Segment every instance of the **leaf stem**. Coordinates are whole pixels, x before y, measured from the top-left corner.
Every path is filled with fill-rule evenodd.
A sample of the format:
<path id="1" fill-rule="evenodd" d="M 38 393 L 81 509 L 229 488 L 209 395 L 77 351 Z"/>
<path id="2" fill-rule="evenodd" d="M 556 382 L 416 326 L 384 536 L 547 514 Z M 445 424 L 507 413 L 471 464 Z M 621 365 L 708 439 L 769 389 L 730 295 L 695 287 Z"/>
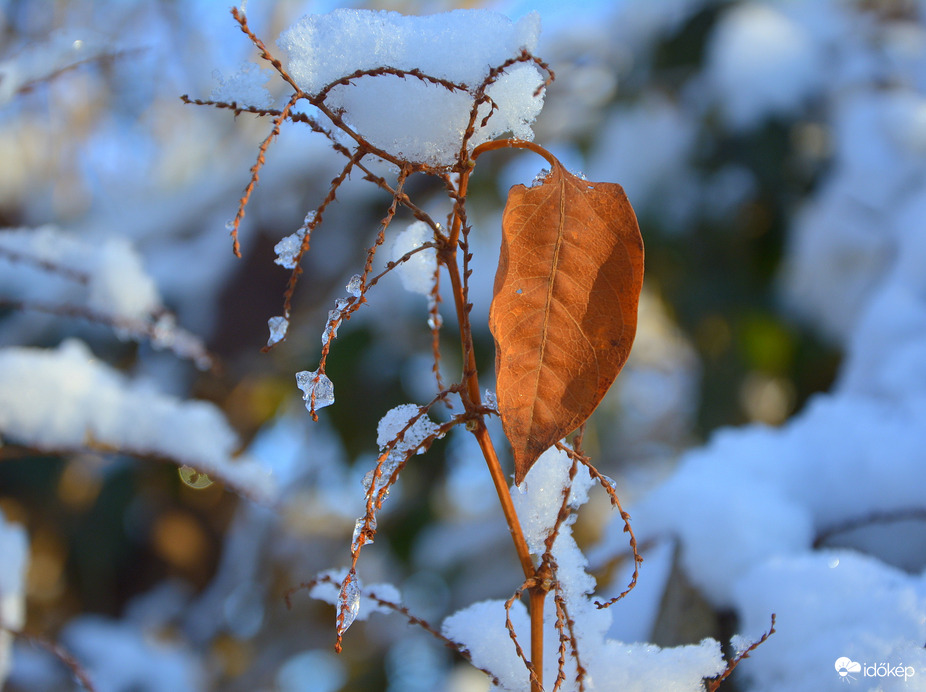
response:
<path id="1" fill-rule="evenodd" d="M 531 141 L 518 139 L 502 139 L 498 140 L 491 140 L 475 147 L 470 158 L 474 161 L 483 153 L 505 148 L 516 148 L 527 149 L 541 156 L 545 159 L 553 166 L 560 165 L 558 161 L 551 153 L 541 146 Z"/>

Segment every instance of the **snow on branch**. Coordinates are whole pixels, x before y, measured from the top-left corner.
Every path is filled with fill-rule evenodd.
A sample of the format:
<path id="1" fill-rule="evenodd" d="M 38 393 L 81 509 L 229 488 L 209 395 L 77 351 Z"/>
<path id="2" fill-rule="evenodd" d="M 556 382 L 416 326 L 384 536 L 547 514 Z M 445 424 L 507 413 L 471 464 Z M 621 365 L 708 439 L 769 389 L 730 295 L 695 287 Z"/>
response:
<path id="1" fill-rule="evenodd" d="M 29 91 L 37 85 L 55 78 L 61 74 L 93 61 L 109 59 L 122 52 L 110 48 L 104 43 L 91 36 L 59 33 L 40 43 L 30 46 L 0 63 L 0 106 L 10 102 L 18 95 Z"/>
<path id="2" fill-rule="evenodd" d="M 4 267 L 0 285 L 0 305 L 20 310 L 28 310 L 81 319 L 109 326 L 120 339 L 147 340 L 156 348 L 169 349 L 179 357 L 193 360 L 200 369 L 212 367 L 212 358 L 199 338 L 178 326 L 173 315 L 166 310 L 154 280 L 145 270 L 140 255 L 128 241 L 119 237 L 110 237 L 100 240 L 87 240 L 48 225 L 35 229 L 0 229 L 0 266 Z"/>
<path id="3" fill-rule="evenodd" d="M 274 489 L 269 473 L 254 461 L 236 455 L 239 444 L 237 437 L 218 408 L 206 401 L 185 401 L 153 391 L 143 383 L 131 380 L 107 365 L 94 359 L 87 346 L 77 340 L 68 340 L 55 350 L 22 347 L 0 350 L 0 435 L 16 442 L 44 450 L 63 451 L 92 447 L 144 456 L 163 457 L 222 481 L 244 496 L 260 501 L 271 501 Z"/>

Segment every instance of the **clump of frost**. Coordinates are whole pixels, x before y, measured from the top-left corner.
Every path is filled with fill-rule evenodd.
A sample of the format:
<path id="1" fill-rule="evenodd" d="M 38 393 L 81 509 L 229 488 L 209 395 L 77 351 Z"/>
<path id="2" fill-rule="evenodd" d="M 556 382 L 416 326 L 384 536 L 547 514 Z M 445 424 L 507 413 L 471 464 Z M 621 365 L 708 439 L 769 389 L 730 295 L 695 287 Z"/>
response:
<path id="1" fill-rule="evenodd" d="M 25 625 L 25 584 L 29 550 L 28 536 L 22 526 L 8 522 L 0 511 L 0 572 L 0 689 L 8 676 L 11 666 L 12 635 L 7 630 L 19 631 Z"/>
<path id="2" fill-rule="evenodd" d="M 426 248 L 417 252 L 405 261 L 397 265 L 395 270 L 399 275 L 403 285 L 409 291 L 426 295 L 430 295 L 434 284 L 434 276 L 437 269 L 437 257 L 435 248 Z M 426 243 L 433 240 L 433 234 L 429 226 L 421 221 L 416 221 L 396 236 L 392 246 L 392 260 L 397 261 L 407 253 L 422 247 Z"/>
<path id="3" fill-rule="evenodd" d="M 273 98 L 264 85 L 270 80 L 272 73 L 268 70 L 260 69 L 255 63 L 245 63 L 234 73 L 225 78 L 217 69 L 212 75 L 218 84 L 213 90 L 211 95 L 213 100 L 236 104 L 242 107 L 251 107 L 259 109 L 270 109 L 273 105 Z"/>
<path id="4" fill-rule="evenodd" d="M 338 9 L 326 15 L 307 15 L 284 33 L 277 42 L 288 56 L 288 70 L 302 90 L 317 95 L 324 87 L 357 71 L 387 67 L 403 70 L 418 69 L 429 76 L 453 82 L 458 88 L 449 88 L 412 77 L 389 74 L 362 76 L 330 90 L 325 104 L 343 114 L 344 120 L 377 147 L 410 161 L 442 166 L 452 165 L 458 156 L 473 104 L 473 93 L 488 75 L 489 69 L 519 55 L 522 49 L 533 52 L 539 35 L 539 16 L 533 12 L 515 23 L 500 14 L 484 10 L 461 10 L 429 16 L 404 16 L 396 12 Z M 530 126 L 542 107 L 542 93 L 534 96 L 544 79 L 533 62 L 512 65 L 485 91 L 497 108 L 493 113 L 488 103 L 480 105 L 471 147 L 507 132 L 523 139 L 533 138 Z M 480 123 L 491 112 L 485 127 Z"/>
<path id="5" fill-rule="evenodd" d="M 304 227 L 294 233 L 285 237 L 274 246 L 274 250 L 277 256 L 274 260 L 275 263 L 287 269 L 294 269 L 296 266 L 296 259 L 300 250 L 307 231 Z"/>
<path id="6" fill-rule="evenodd" d="M 350 297 L 360 298 L 362 291 L 362 277 L 358 274 L 353 274 L 345 287 Z"/>
<path id="7" fill-rule="evenodd" d="M 68 340 L 55 350 L 35 348 L 7 348 L 0 351 L 0 434 L 22 444 L 53 451 L 80 450 L 93 445 L 128 453 L 165 457 L 225 482 L 246 496 L 268 501 L 274 493 L 272 478 L 258 463 L 238 454 L 238 438 L 218 408 L 206 401 L 185 401 L 153 391 L 143 383 L 132 381 L 102 362 L 96 361 L 87 346 L 76 340 Z"/>
<path id="8" fill-rule="evenodd" d="M 572 519 L 562 524 L 552 550 L 557 566 L 557 577 L 575 633 L 579 655 L 586 672 L 586 689 L 615 689 L 645 692 L 668 689 L 695 692 L 703 690 L 703 679 L 719 675 L 725 667 L 719 643 L 708 638 L 696 645 L 668 648 L 647 644 L 626 644 L 607 636 L 612 620 L 612 609 L 597 609 L 590 597 L 596 582 L 586 571 L 587 563 L 572 534 Z M 470 651 L 474 664 L 491 672 L 500 679 L 500 689 L 527 692 L 530 687 L 528 675 L 505 626 L 504 600 L 476 603 L 446 618 L 441 626 L 444 635 L 462 644 Z M 544 551 L 543 541 L 556 522 L 572 462 L 564 452 L 552 448 L 544 453 L 531 469 L 520 489 L 511 489 L 530 549 L 536 554 Z M 544 680 L 556 680 L 559 636 L 554 626 L 557 616 L 552 595 L 545 600 Z M 568 504 L 576 509 L 586 502 L 593 482 L 586 468 L 580 467 L 569 493 Z M 530 624 L 524 603 L 517 601 L 511 611 L 511 619 L 522 645 L 529 640 Z M 575 659 L 567 654 L 565 671 L 567 682 L 576 678 Z"/>
<path id="9" fill-rule="evenodd" d="M 402 431 L 412 418 L 419 413 L 419 407 L 413 404 L 403 404 L 388 411 L 379 422 L 377 428 L 377 443 L 382 451 Z M 422 415 L 404 434 L 402 438 L 393 448 L 393 452 L 403 455 L 408 451 L 416 447 L 438 430 L 438 426 L 426 415 Z M 423 453 L 425 449 L 419 448 L 417 454 Z"/>
<path id="10" fill-rule="evenodd" d="M 378 494 L 388 483 L 393 473 L 405 459 L 409 452 L 419 446 L 424 440 L 438 431 L 438 427 L 427 415 L 423 415 L 403 433 L 402 439 L 396 440 L 397 436 L 419 412 L 419 407 L 413 404 L 403 404 L 388 411 L 379 422 L 377 429 L 377 443 L 381 451 L 385 451 L 386 447 L 395 440 L 395 444 L 379 466 L 379 474 L 374 468 L 367 472 L 361 480 L 366 493 Z M 426 451 L 424 447 L 419 447 L 416 453 L 421 454 Z"/>
<path id="11" fill-rule="evenodd" d="M 298 388 L 303 391 L 303 398 L 306 403 L 306 408 L 311 411 L 328 406 L 334 403 L 334 387 L 330 379 L 323 373 L 316 371 L 301 371 L 295 374 Z"/>

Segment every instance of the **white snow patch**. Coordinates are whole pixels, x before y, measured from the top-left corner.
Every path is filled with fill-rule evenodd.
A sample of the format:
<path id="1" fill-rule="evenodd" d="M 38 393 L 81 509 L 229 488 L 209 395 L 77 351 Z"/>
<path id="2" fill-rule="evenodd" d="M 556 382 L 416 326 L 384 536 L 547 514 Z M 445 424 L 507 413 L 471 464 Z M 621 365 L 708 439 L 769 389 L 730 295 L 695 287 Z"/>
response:
<path id="1" fill-rule="evenodd" d="M 23 444 L 49 450 L 81 449 L 90 446 L 136 454 L 162 456 L 226 482 L 244 495 L 267 501 L 273 496 L 273 483 L 268 473 L 251 459 L 236 455 L 239 441 L 219 409 L 206 401 L 185 401 L 153 391 L 143 384 L 131 380 L 95 358 L 85 344 L 77 340 L 67 340 L 56 350 L 33 348 L 7 348 L 0 351 L 0 434 Z"/>
<path id="2" fill-rule="evenodd" d="M 442 166 L 455 163 L 473 104 L 473 94 L 487 76 L 490 69 L 518 56 L 522 49 L 533 51 L 539 35 L 539 16 L 533 12 L 515 23 L 500 14 L 483 10 L 460 10 L 429 16 L 404 16 L 396 12 L 338 9 L 326 15 L 307 15 L 284 33 L 277 42 L 288 56 L 288 71 L 304 91 L 317 95 L 324 87 L 357 71 L 388 67 L 403 70 L 419 69 L 427 75 L 454 83 L 459 89 L 433 84 L 413 76 L 367 75 L 331 89 L 325 103 L 334 110 L 343 112 L 345 121 L 377 147 L 408 160 Z M 533 95 L 544 80 L 534 63 L 513 64 L 486 92 L 498 108 L 483 128 L 479 123 L 491 111 L 488 103 L 480 105 L 475 136 L 470 142 L 471 147 L 507 132 L 524 139 L 532 138 L 530 126 L 542 106 L 542 94 Z"/>

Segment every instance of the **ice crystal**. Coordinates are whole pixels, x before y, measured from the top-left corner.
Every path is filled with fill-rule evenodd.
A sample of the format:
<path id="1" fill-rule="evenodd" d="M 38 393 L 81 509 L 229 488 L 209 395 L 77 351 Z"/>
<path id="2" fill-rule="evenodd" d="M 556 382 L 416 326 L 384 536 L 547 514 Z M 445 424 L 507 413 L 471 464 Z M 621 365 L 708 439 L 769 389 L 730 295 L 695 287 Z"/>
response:
<path id="1" fill-rule="evenodd" d="M 277 256 L 274 262 L 279 265 L 287 269 L 294 269 L 296 266 L 296 259 L 301 249 L 304 238 L 307 232 L 306 228 L 302 227 L 294 233 L 285 237 L 274 246 L 274 250 Z"/>
<path id="2" fill-rule="evenodd" d="M 485 391 L 484 404 L 489 408 L 496 409 L 496 411 L 498 407 L 498 403 L 496 394 L 493 390 L 486 389 Z"/>
<path id="3" fill-rule="evenodd" d="M 346 289 L 349 295 L 356 298 L 361 296 L 362 288 L 362 277 L 358 274 L 354 274 L 350 279 L 346 287 Z"/>
<path id="4" fill-rule="evenodd" d="M 535 187 L 545 184 L 551 173 L 551 170 L 547 168 L 543 168 L 534 178 L 531 184 L 531 187 Z"/>
<path id="5" fill-rule="evenodd" d="M 364 534 L 363 530 L 366 524 L 366 517 L 360 517 L 355 522 L 351 545 L 351 553 L 356 552 L 363 545 L 370 544 L 374 542 L 370 533 Z M 375 531 L 377 524 L 375 517 L 372 517 L 369 526 L 370 530 Z"/>
<path id="6" fill-rule="evenodd" d="M 282 316 L 273 316 L 268 321 L 268 325 L 270 332 L 270 336 L 267 343 L 268 347 L 275 345 L 284 339 L 287 333 L 289 324 L 289 320 Z"/>
<path id="7" fill-rule="evenodd" d="M 337 333 L 342 317 L 343 311 L 350 303 L 349 299 L 342 298 L 336 300 L 335 310 L 329 311 L 325 328 L 322 335 L 321 341 L 323 346 L 327 345 L 331 340 L 337 337 Z"/>
<path id="8" fill-rule="evenodd" d="M 327 345 L 331 340 L 337 337 L 337 332 L 340 325 L 341 312 L 338 310 L 331 310 L 328 314 L 328 319 L 322 335 L 321 340 L 323 346 Z"/>
<path id="9" fill-rule="evenodd" d="M 419 412 L 419 406 L 412 404 L 404 404 L 390 410 L 379 422 L 377 430 L 377 443 L 382 451 Z M 406 451 L 419 447 L 417 453 L 422 453 L 426 450 L 418 446 L 426 439 L 437 431 L 438 426 L 425 415 L 421 415 L 415 422 L 404 434 L 402 439 L 395 444 L 393 451 L 403 456 Z"/>
<path id="10" fill-rule="evenodd" d="M 306 408 L 311 411 L 316 411 L 321 408 L 334 404 L 334 397 L 333 384 L 325 374 L 317 371 L 301 371 L 296 374 L 297 387 L 304 392 L 303 398 L 306 402 Z"/>
<path id="11" fill-rule="evenodd" d="M 369 471 L 364 475 L 362 482 L 365 494 L 370 494 L 375 476 L 376 480 L 376 485 L 373 491 L 373 495 L 378 495 L 386 486 L 402 459 L 402 455 L 397 455 L 394 449 L 387 458 L 382 462 L 379 476 L 376 475 L 376 468 Z M 384 497 L 388 497 L 388 488 L 384 493 Z"/>
<path id="12" fill-rule="evenodd" d="M 337 634 L 341 635 L 347 630 L 356 618 L 359 611 L 361 592 L 359 581 L 354 573 L 350 572 L 344 582 L 338 596 Z"/>

